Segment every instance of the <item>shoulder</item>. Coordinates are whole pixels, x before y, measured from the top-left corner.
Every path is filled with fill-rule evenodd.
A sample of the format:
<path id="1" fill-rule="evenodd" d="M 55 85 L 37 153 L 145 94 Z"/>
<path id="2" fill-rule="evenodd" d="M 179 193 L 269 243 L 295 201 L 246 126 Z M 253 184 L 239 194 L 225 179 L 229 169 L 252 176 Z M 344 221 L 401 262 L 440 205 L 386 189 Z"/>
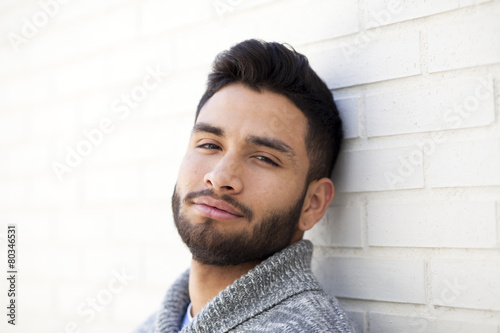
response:
<path id="1" fill-rule="evenodd" d="M 319 289 L 315 291 L 305 291 L 299 294 L 293 296 L 276 305 L 241 325 L 236 331 L 246 331 L 258 329 L 259 332 L 342 332 L 355 332 L 352 325 L 344 311 L 339 305 L 337 300 Z"/>

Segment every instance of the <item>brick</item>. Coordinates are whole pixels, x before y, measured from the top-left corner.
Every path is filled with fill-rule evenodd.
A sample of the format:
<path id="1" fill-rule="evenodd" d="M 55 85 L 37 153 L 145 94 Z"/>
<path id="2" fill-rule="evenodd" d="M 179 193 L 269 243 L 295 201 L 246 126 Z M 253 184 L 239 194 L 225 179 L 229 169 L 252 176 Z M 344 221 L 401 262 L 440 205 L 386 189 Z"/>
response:
<path id="1" fill-rule="evenodd" d="M 68 178 L 62 182 L 58 181 L 55 176 L 49 174 L 45 177 L 34 178 L 27 194 L 28 203 L 33 207 L 65 207 L 67 208 L 76 206 L 78 193 L 77 182 L 75 178 Z"/>
<path id="2" fill-rule="evenodd" d="M 88 205 L 121 201 L 130 201 L 137 200 L 140 196 L 141 188 L 140 181 L 137 170 L 132 168 L 125 169 L 113 170 L 113 169 L 91 172 L 86 173 L 84 184 L 84 193 L 83 202 Z"/>
<path id="3" fill-rule="evenodd" d="M 87 244 L 89 239 L 91 239 L 95 242 L 98 242 L 108 240 L 110 236 L 110 220 L 108 211 L 92 211 L 70 210 L 61 210 L 57 215 L 57 221 L 56 236 L 59 242 L 75 244 Z"/>
<path id="4" fill-rule="evenodd" d="M 495 248 L 497 244 L 496 235 L 496 229 L 495 202 L 450 202 L 439 202 L 399 204 L 380 204 L 370 203 L 367 207 L 368 235 L 368 245 L 373 246 L 420 247 L 455 248 Z"/>
<path id="5" fill-rule="evenodd" d="M 95 311 L 88 302 L 93 298 L 95 303 L 96 295 L 106 285 L 86 282 L 88 283 L 76 284 L 61 283 L 57 285 L 56 292 L 56 305 L 57 307 L 55 313 L 59 313 L 58 317 L 65 316 L 70 316 L 71 320 L 81 325 L 85 323 L 89 318 L 91 310 L 100 318 L 110 314 L 110 305 L 103 306 L 99 312 Z M 81 311 L 77 312 L 78 308 Z"/>
<path id="6" fill-rule="evenodd" d="M 19 241 L 23 244 L 47 244 L 52 240 L 54 215 L 50 213 L 36 212 L 16 212 L 14 213 L 6 214 L 4 221 L 11 223 L 17 223 L 21 237 Z"/>
<path id="7" fill-rule="evenodd" d="M 428 174 L 425 181 L 432 187 L 482 186 L 491 186 L 500 185 L 500 142 L 498 139 L 488 140 L 446 143 L 438 145 L 434 153 L 428 157 Z"/>
<path id="8" fill-rule="evenodd" d="M 420 65 L 419 32 L 414 31 L 396 31 L 377 36 L 363 38 L 360 34 L 347 38 L 336 46 L 320 45 L 304 48 L 313 68 L 327 84 L 330 89 L 334 89 L 416 75 L 420 73 Z"/>
<path id="9" fill-rule="evenodd" d="M 76 131 L 76 121 L 75 102 L 71 101 L 71 102 L 52 105 L 51 106 L 36 108 L 32 109 L 29 113 L 29 120 L 23 123 L 23 126 L 29 128 L 31 134 L 33 138 L 54 138 L 57 140 L 62 140 L 67 137 L 71 137 Z"/>
<path id="10" fill-rule="evenodd" d="M 164 288 L 146 289 L 132 288 L 124 290 L 124 292 L 116 296 L 116 302 L 113 303 L 113 317 L 116 321 L 113 326 L 114 329 L 117 325 L 126 323 L 128 327 L 124 327 L 123 332 L 130 331 L 131 328 L 136 328 L 154 313 L 157 311 L 170 284 L 165 284 Z M 142 306 L 137 307 L 137 304 L 142 304 Z"/>
<path id="11" fill-rule="evenodd" d="M 63 29 L 59 29 L 42 31 L 26 46 L 27 51 L 37 54 L 37 58 L 33 60 L 33 66 L 39 66 L 81 56 L 93 52 L 116 45 L 131 41 L 138 36 L 137 25 L 137 8 L 131 6 L 117 9 L 105 15 L 100 16 L 96 16 L 89 20 L 80 21 L 76 24 Z"/>
<path id="12" fill-rule="evenodd" d="M 461 17 L 451 24 L 435 26 L 429 27 L 426 32 L 428 36 L 428 68 L 429 72 L 436 72 L 448 70 L 496 63 L 500 61 L 500 41 L 497 37 L 500 30 L 500 24 L 498 20 L 500 13 L 500 6 L 485 6 L 474 13 L 465 17 Z M 447 39 L 442 37 L 447 35 Z"/>
<path id="13" fill-rule="evenodd" d="M 177 236 L 178 239 L 174 242 L 170 242 L 163 247 L 166 250 L 155 253 L 147 253 L 144 260 L 143 265 L 144 278 L 141 282 L 149 286 L 158 287 L 154 289 L 166 290 L 178 277 L 182 272 L 189 268 L 192 256 L 189 250 L 181 241 L 179 236 Z M 160 264 L 164 262 L 168 262 L 168 265 Z M 176 231 L 173 232 L 177 235 Z"/>
<path id="14" fill-rule="evenodd" d="M 132 283 L 137 280 L 141 273 L 140 267 L 142 259 L 136 248 L 119 246 L 119 244 L 109 242 L 95 242 L 92 248 L 85 249 L 83 259 L 85 270 L 82 274 L 83 278 L 89 281 L 94 281 L 106 286 L 109 281 L 114 278 L 113 272 L 121 273 L 124 272 L 126 276 L 130 276 L 131 280 L 126 283 Z M 110 244 L 115 244 L 111 248 Z"/>
<path id="15" fill-rule="evenodd" d="M 85 93 L 95 91 L 105 82 L 107 81 L 106 70 L 106 64 L 99 58 L 89 58 L 91 59 L 76 62 L 65 66 L 59 66 L 53 73 L 55 81 L 55 94 L 59 97 L 67 97 L 81 93 Z"/>
<path id="16" fill-rule="evenodd" d="M 351 34 L 358 31 L 358 10 L 356 2 L 345 2 L 322 0 L 316 0 L 305 2 L 299 0 L 287 1 L 286 10 L 287 14 L 285 19 L 281 20 L 277 20 L 274 18 L 281 16 L 284 9 L 281 4 L 271 4 L 255 11 L 252 16 L 248 15 L 246 20 L 253 20 L 257 15 L 260 21 L 258 35 L 267 40 L 272 40 L 289 43 L 293 46 L 317 41 L 330 39 Z M 296 22 L 308 22 L 308 29 L 302 29 Z"/>
<path id="17" fill-rule="evenodd" d="M 37 281 L 41 279 L 54 281 L 55 280 L 59 281 L 78 278 L 83 274 L 84 270 L 82 257 L 83 258 L 84 249 L 81 250 L 67 247 L 63 248 L 59 247 L 55 248 L 50 248 L 32 247 L 26 244 L 22 250 L 22 257 L 20 257 L 20 265 L 26 280 Z"/>
<path id="18" fill-rule="evenodd" d="M 14 142 L 19 141 L 23 139 L 28 135 L 26 126 L 24 125 L 29 118 L 26 113 L 16 112 L 18 113 L 12 113 L 4 112 L 7 110 L 3 110 L 3 113 L 0 119 L 0 145 L 5 146 L 11 146 Z"/>
<path id="19" fill-rule="evenodd" d="M 361 234 L 361 207 L 338 207 L 334 206 L 328 208 L 323 218 L 310 230 L 306 234 L 306 238 L 313 240 L 315 245 L 325 246 L 346 247 L 362 247 Z"/>
<path id="20" fill-rule="evenodd" d="M 364 2 L 363 11 L 363 21 L 366 28 L 371 28 L 410 20 L 456 9 L 460 7 L 460 0 L 447 0 L 436 2 L 404 1 L 400 0 L 377 0 L 375 1 L 368 1 Z"/>
<path id="21" fill-rule="evenodd" d="M 276 20 L 276 17 L 281 17 L 284 9 L 281 4 L 274 3 L 251 10 L 251 15 L 227 15 L 224 19 L 224 24 L 216 23 L 206 23 L 201 28 L 179 33 L 176 37 L 178 66 L 175 67 L 181 69 L 211 64 L 216 54 L 236 43 L 249 38 L 259 38 L 270 41 L 285 42 L 297 48 L 298 45 L 311 43 L 316 41 L 325 40 L 352 33 L 358 31 L 357 14 L 357 5 L 354 1 L 344 3 L 333 1 L 317 0 L 306 2 L 296 0 L 287 2 L 286 10 L 287 14 L 283 20 Z M 303 29 L 296 22 L 308 22 L 308 29 Z M 254 24 L 254 17 L 259 17 L 259 25 Z M 189 41 L 197 40 L 196 45 Z M 199 53 L 200 48 L 204 50 L 203 54 Z M 332 58 L 332 64 L 336 64 Z"/>
<path id="22" fill-rule="evenodd" d="M 373 312 L 369 314 L 370 331 L 377 332 L 395 332 L 406 332 L 410 333 L 414 332 L 439 333 L 445 332 L 474 333 L 478 332 L 493 333 L 497 333 L 497 325 L 480 322 L 467 322 L 459 320 L 450 320 L 413 316 L 405 316 Z"/>
<path id="23" fill-rule="evenodd" d="M 19 106 L 30 105 L 30 106 L 37 105 L 44 102 L 53 95 L 51 88 L 51 77 L 38 75 L 34 75 L 28 78 L 14 78 L 5 84 L 0 85 L 0 91 L 2 91 L 2 105 L 10 107 L 5 110 L 15 106 Z"/>
<path id="24" fill-rule="evenodd" d="M 110 225 L 109 240 L 114 241 L 132 243 L 130 242 L 150 244 L 164 244 L 178 239 L 177 233 L 172 220 L 172 212 L 170 206 L 167 201 L 157 206 L 149 206 L 131 207 L 114 210 L 108 210 L 108 217 Z M 138 232 L 138 226 L 140 226 L 140 232 Z"/>
<path id="25" fill-rule="evenodd" d="M 0 184 L 1 191 L 0 192 L 0 207 L 5 208 L 3 209 L 18 207 L 23 207 L 25 204 L 26 198 L 28 191 L 28 183 L 25 181 L 2 181 Z"/>
<path id="26" fill-rule="evenodd" d="M 474 261 L 465 259 L 457 260 L 431 260 L 432 300 L 432 304 L 437 305 L 455 308 L 464 308 L 500 311 L 500 304 L 498 301 L 500 297 L 500 261 L 484 260 L 478 260 Z"/>
<path id="27" fill-rule="evenodd" d="M 23 281 L 21 285 L 22 290 L 19 294 L 19 304 L 22 304 L 23 309 L 23 313 L 28 313 L 35 312 L 41 314 L 50 315 L 52 310 L 53 310 L 50 305 L 53 303 L 54 296 L 51 290 L 47 284 L 38 282 L 29 282 Z M 36 302 L 33 300 L 44 300 L 44 302 Z"/>
<path id="28" fill-rule="evenodd" d="M 402 147 L 404 148 L 383 149 L 379 149 L 359 151 L 345 151 L 341 153 L 333 174 L 333 179 L 337 190 L 341 192 L 351 192 L 380 191 L 398 189 L 423 188 L 423 180 L 422 153 L 418 147 Z"/>
<path id="29" fill-rule="evenodd" d="M 140 8 L 141 32 L 145 35 L 150 35 L 154 33 L 170 31 L 174 29 L 196 24 L 210 19 L 216 17 L 215 13 L 212 6 L 212 1 L 203 1 L 191 0 L 179 2 L 167 2 L 159 0 L 148 0 Z"/>
<path id="30" fill-rule="evenodd" d="M 359 97 L 355 97 L 351 98 L 347 98 L 337 99 L 335 101 L 343 123 L 344 137 L 346 139 L 357 138 L 359 137 L 358 120 L 358 111 Z"/>
<path id="31" fill-rule="evenodd" d="M 48 142 L 40 141 L 28 141 L 28 143 L 16 147 L 15 151 L 10 154 L 9 167 L 10 174 L 21 174 L 39 172 L 45 173 L 49 172 L 49 151 Z"/>
<path id="32" fill-rule="evenodd" d="M 350 311 L 346 311 L 349 318 L 350 319 L 354 326 L 355 332 L 365 332 L 365 314 L 361 312 Z"/>
<path id="33" fill-rule="evenodd" d="M 475 78 L 458 78 L 441 82 L 437 82 L 430 87 L 420 88 L 411 87 L 403 91 L 386 93 L 366 96 L 366 119 L 367 136 L 371 137 L 452 129 L 485 126 L 494 122 L 495 118 L 493 87 L 491 77 L 484 76 Z"/>
<path id="34" fill-rule="evenodd" d="M 335 297 L 395 302 L 424 304 L 425 300 L 424 279 L 424 264 L 423 260 L 406 259 L 364 258 L 340 258 L 316 258 L 313 267 L 314 272 L 320 282 L 327 292 Z"/>

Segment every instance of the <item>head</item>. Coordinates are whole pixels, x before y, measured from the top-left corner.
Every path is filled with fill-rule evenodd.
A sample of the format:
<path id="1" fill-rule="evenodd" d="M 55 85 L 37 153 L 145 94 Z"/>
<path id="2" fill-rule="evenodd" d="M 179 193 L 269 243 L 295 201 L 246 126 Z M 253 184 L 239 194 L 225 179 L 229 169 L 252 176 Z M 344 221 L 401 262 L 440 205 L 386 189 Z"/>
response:
<path id="1" fill-rule="evenodd" d="M 236 45 L 217 56 L 208 80 L 207 89 L 199 103 L 188 150 L 181 166 L 172 201 L 175 222 L 181 236 L 191 250 L 194 259 L 206 264 L 221 265 L 234 265 L 250 261 L 262 260 L 297 240 L 322 217 L 334 194 L 333 185 L 329 178 L 339 151 L 342 137 L 341 121 L 330 91 L 309 65 L 306 57 L 280 44 L 249 40 Z"/>

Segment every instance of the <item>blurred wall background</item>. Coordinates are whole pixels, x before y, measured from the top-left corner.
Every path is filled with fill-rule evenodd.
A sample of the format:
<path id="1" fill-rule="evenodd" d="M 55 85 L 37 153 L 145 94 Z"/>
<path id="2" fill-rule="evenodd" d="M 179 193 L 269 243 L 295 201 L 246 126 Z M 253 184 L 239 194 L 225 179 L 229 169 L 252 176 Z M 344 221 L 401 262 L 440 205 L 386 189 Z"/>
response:
<path id="1" fill-rule="evenodd" d="M 500 332 L 500 317 L 500 20 L 500 1 L 448 0 L 439 2 L 383 0 L 369 1 L 311 0 L 203 0 L 169 1 L 152 0 L 110 1 L 52 0 L 26 1 L 1 0 L 0 11 L 0 268 L 7 275 L 7 224 L 17 223 L 18 244 L 17 326 L 8 325 L 5 306 L 0 325 L 1 332 L 130 332 L 158 307 L 168 286 L 189 264 L 189 253 L 179 240 L 171 219 L 170 198 L 198 103 L 215 54 L 248 37 L 288 43 L 309 57 L 313 67 L 333 91 L 345 123 L 346 142 L 334 177 L 337 194 L 324 219 L 306 236 L 315 242 L 314 269 L 327 291 L 339 298 L 362 332 Z M 7 280 L 0 281 L 0 304 L 7 304 Z"/>

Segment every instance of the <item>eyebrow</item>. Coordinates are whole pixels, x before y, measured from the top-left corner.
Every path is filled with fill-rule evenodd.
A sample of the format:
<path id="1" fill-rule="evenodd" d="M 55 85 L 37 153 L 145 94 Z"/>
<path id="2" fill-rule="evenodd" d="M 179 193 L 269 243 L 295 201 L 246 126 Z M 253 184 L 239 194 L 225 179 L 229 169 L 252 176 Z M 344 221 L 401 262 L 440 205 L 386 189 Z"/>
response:
<path id="1" fill-rule="evenodd" d="M 206 123 L 202 122 L 195 124 L 192 131 L 194 133 L 202 132 L 206 132 L 222 137 L 224 136 L 224 132 L 222 128 L 210 125 Z"/>
<path id="2" fill-rule="evenodd" d="M 254 136 L 249 136 L 247 140 L 248 143 L 258 146 L 262 146 L 270 148 L 280 152 L 286 155 L 289 155 L 289 157 L 293 157 L 297 155 L 296 154 L 292 147 L 291 147 L 282 141 L 278 139 L 264 137 Z"/>
<path id="3" fill-rule="evenodd" d="M 245 140 L 250 144 L 257 146 L 264 146 L 282 153 L 286 155 L 290 158 L 295 157 L 296 153 L 293 148 L 281 140 L 273 138 L 251 135 Z M 193 128 L 192 133 L 206 132 L 217 136 L 224 137 L 224 131 L 222 128 L 208 124 L 208 123 L 201 122 L 196 124 Z"/>

